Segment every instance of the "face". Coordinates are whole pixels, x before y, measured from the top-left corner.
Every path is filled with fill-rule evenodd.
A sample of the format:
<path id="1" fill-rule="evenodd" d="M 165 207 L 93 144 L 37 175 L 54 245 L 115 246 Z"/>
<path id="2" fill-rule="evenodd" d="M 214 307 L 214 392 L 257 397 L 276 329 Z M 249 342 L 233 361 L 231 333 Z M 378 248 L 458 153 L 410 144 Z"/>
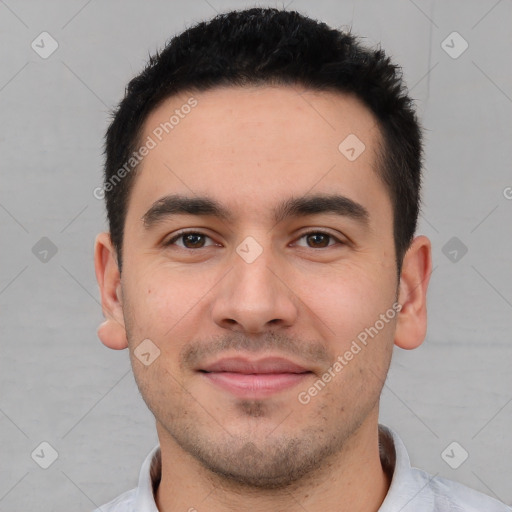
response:
<path id="1" fill-rule="evenodd" d="M 147 117 L 142 141 L 150 136 L 156 143 L 141 163 L 129 200 L 123 247 L 123 270 L 121 281 L 123 318 L 134 374 L 143 398 L 155 416 L 160 439 L 185 452 L 205 468 L 245 485 L 274 488 L 297 480 L 349 447 L 351 438 L 369 421 L 376 422 L 378 400 L 390 361 L 396 322 L 395 304 L 397 289 L 392 207 L 388 193 L 376 170 L 380 136 L 375 118 L 356 98 L 336 93 L 316 92 L 285 87 L 249 88 L 225 88 L 192 94 L 198 104 L 191 109 L 182 109 L 190 96 L 184 94 L 167 100 Z M 154 132 L 177 111 L 188 112 L 159 141 Z M 144 352 L 147 364 L 159 352 L 159 356 L 147 365 L 137 357 L 137 350 Z M 197 201 L 172 201 L 173 194 Z"/>

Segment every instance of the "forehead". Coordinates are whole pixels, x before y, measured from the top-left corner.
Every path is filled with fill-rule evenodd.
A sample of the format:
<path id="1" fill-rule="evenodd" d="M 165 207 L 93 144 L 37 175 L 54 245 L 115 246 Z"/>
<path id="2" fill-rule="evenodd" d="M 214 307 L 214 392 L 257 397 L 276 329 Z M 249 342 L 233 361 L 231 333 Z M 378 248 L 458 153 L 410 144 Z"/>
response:
<path id="1" fill-rule="evenodd" d="M 189 195 L 212 195 L 229 205 L 255 215 L 264 214 L 276 198 L 282 199 L 283 195 L 298 196 L 307 192 L 342 193 L 362 203 L 369 201 L 364 196 L 379 195 L 385 203 L 387 195 L 377 172 L 377 157 L 380 141 L 380 134 L 375 117 L 357 98 L 336 92 L 319 92 L 287 86 L 265 87 L 223 87 L 204 92 L 184 93 L 168 98 L 149 114 L 144 124 L 141 141 L 152 141 L 152 148 L 140 163 L 132 194 L 146 205 L 169 193 L 185 193 Z"/>

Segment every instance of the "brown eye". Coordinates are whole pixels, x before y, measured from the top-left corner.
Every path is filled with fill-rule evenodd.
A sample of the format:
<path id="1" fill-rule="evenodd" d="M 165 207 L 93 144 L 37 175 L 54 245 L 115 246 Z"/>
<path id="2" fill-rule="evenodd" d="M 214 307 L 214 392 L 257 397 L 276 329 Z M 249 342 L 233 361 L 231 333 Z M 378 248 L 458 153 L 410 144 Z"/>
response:
<path id="1" fill-rule="evenodd" d="M 312 244 L 315 247 L 325 247 L 329 245 L 329 240 L 330 236 L 322 233 L 315 233 L 313 234 L 307 235 L 307 237 L 308 243 Z"/>
<path id="2" fill-rule="evenodd" d="M 211 238 L 206 235 L 200 232 L 188 231 L 190 232 L 182 232 L 178 234 L 172 238 L 167 242 L 163 245 L 168 246 L 176 245 L 179 247 L 186 249 L 200 249 L 206 247 L 205 240 Z M 175 244 L 179 239 L 183 244 Z"/>
<path id="3" fill-rule="evenodd" d="M 192 233 L 188 233 L 190 234 L 182 235 L 181 237 L 183 241 L 185 246 L 188 248 L 195 248 L 202 247 L 204 243 L 204 239 L 202 234 Z"/>
<path id="4" fill-rule="evenodd" d="M 343 242 L 329 233 L 321 231 L 311 231 L 301 235 L 299 239 L 306 239 L 307 243 L 307 247 L 312 248 L 326 248 L 336 244 L 336 242 L 343 244 Z M 329 243 L 331 239 L 335 243 Z"/>

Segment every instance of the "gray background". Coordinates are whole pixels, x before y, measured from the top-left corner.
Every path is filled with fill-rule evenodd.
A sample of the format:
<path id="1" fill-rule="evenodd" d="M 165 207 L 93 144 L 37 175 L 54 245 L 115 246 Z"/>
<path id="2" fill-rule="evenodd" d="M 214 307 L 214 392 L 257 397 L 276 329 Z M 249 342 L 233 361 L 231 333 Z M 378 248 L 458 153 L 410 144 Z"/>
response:
<path id="1" fill-rule="evenodd" d="M 216 0 L 124 2 L 118 0 L 30 1 L 0 0 L 0 131 L 1 155 L 0 220 L 2 237 L 0 275 L 0 436 L 0 511 L 88 511 L 136 485 L 141 462 L 157 441 L 153 419 L 139 395 L 131 371 L 127 352 L 109 351 L 95 336 L 102 315 L 93 267 L 93 237 L 106 226 L 103 205 L 92 193 L 101 182 L 103 134 L 109 122 L 108 110 L 121 99 L 127 81 L 142 68 L 148 56 L 175 34 L 201 19 L 234 7 L 283 4 Z M 512 382 L 511 371 L 512 290 L 511 251 L 512 175 L 510 171 L 512 130 L 512 74 L 510 69 L 512 5 L 511 1 L 292 1 L 286 5 L 340 28 L 351 27 L 371 45 L 379 42 L 404 68 L 404 74 L 426 128 L 426 169 L 423 212 L 418 232 L 427 235 L 433 243 L 434 270 L 428 295 L 429 327 L 425 345 L 414 351 L 395 350 L 392 368 L 383 393 L 381 422 L 397 430 L 408 447 L 413 465 L 463 483 L 512 504 Z M 470 455 L 458 469 L 452 469 L 440 455 L 452 441 L 457 441 Z M 58 459 L 47 469 L 42 469 L 30 455 L 45 440 L 58 452 Z M 45 30 L 60 44 L 52 55 L 44 60 L 30 45 Z M 451 57 L 441 45 L 454 30 L 470 45 L 458 58 Z M 58 252 L 44 255 L 37 241 L 49 237 Z M 447 39 L 452 53 L 461 50 L 462 41 Z M 462 243 L 468 250 L 462 258 Z"/>

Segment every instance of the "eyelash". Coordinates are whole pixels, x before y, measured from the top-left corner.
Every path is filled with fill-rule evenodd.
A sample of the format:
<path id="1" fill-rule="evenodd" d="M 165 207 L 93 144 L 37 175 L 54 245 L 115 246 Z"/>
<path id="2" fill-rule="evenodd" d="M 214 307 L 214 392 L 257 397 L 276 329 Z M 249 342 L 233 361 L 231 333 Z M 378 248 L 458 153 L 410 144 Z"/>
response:
<path id="1" fill-rule="evenodd" d="M 176 241 L 190 234 L 198 235 L 206 237 L 212 239 L 207 235 L 199 231 L 189 230 L 180 232 L 163 244 L 166 247 L 173 245 Z M 309 235 L 315 234 L 319 234 L 324 235 L 329 237 L 337 242 L 342 245 L 346 245 L 347 244 L 332 234 L 328 232 L 320 230 L 312 230 L 307 232 L 302 233 L 297 239 L 297 241 Z M 196 251 L 200 249 L 204 249 L 208 247 L 200 247 L 196 249 L 184 247 L 179 248 L 190 251 Z M 333 244 L 326 247 L 322 247 L 319 249 L 326 249 L 337 244 Z"/>

